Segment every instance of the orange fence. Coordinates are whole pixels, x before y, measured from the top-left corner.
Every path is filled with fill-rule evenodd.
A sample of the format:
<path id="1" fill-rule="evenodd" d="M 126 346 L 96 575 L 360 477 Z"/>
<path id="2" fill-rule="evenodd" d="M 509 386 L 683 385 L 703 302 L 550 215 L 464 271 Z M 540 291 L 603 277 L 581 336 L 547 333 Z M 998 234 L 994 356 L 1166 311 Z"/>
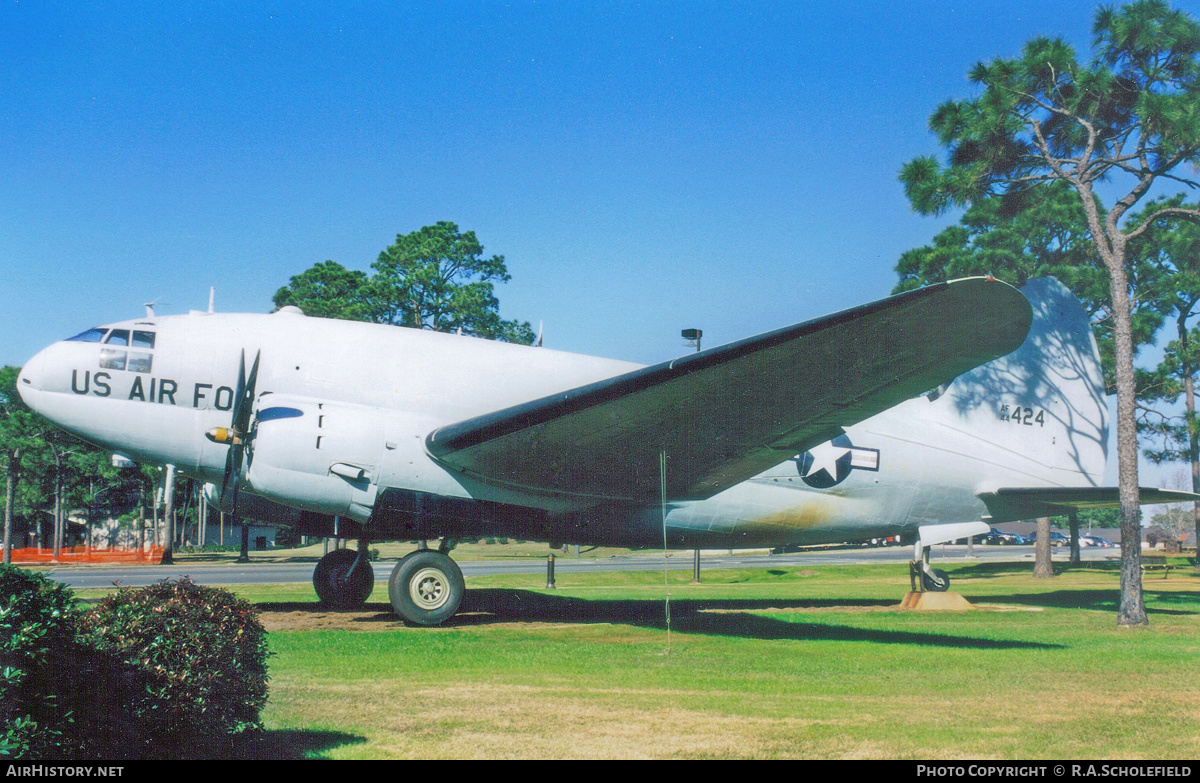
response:
<path id="1" fill-rule="evenodd" d="M 158 562 L 162 558 L 163 547 L 150 547 L 146 549 L 112 548 L 90 548 L 83 546 L 61 548 L 58 562 L 63 564 L 86 563 Z M 11 550 L 11 560 L 15 563 L 48 563 L 55 562 L 53 549 L 28 547 Z"/>

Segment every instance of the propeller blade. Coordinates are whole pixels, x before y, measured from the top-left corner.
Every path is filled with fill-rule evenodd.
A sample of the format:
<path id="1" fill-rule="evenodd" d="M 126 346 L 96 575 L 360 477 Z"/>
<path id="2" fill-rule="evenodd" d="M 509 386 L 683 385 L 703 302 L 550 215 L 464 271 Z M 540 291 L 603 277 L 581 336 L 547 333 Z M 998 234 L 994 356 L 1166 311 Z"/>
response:
<path id="1" fill-rule="evenodd" d="M 234 407 L 233 426 L 243 443 L 246 441 L 255 394 L 255 390 L 261 352 L 256 353 L 249 375 L 245 377 L 244 368 L 244 351 L 239 386 L 238 402 Z"/>
<path id="2" fill-rule="evenodd" d="M 246 387 L 246 374 L 245 353 L 244 349 L 241 354 L 237 384 L 234 399 L 234 403 L 231 416 L 231 426 L 236 432 L 240 432 L 239 423 L 245 405 Z"/>
<path id="3" fill-rule="evenodd" d="M 255 352 L 256 353 L 246 385 L 249 391 L 249 397 L 252 402 L 255 391 L 257 377 L 261 355 L 261 350 Z"/>
<path id="4" fill-rule="evenodd" d="M 237 386 L 235 395 L 230 427 L 236 436 L 238 432 L 238 419 L 244 398 L 246 381 L 245 354 L 244 348 L 241 353 Z M 230 481 L 234 468 L 235 451 L 238 447 L 231 442 L 228 450 L 222 486 L 222 498 L 226 497 Z"/>
<path id="5" fill-rule="evenodd" d="M 227 491 L 234 467 L 234 452 L 237 447 L 231 444 L 227 453 L 224 475 L 221 487 L 221 496 L 223 500 L 227 496 Z"/>
<path id="6" fill-rule="evenodd" d="M 240 473 L 248 438 L 248 431 L 261 355 L 261 351 L 257 352 L 247 376 L 245 361 L 245 352 L 243 348 L 240 361 L 237 387 L 231 419 L 232 436 L 227 456 L 224 476 L 222 484 L 222 497 L 227 492 L 232 480 L 235 502 L 238 482 L 234 477 Z"/>

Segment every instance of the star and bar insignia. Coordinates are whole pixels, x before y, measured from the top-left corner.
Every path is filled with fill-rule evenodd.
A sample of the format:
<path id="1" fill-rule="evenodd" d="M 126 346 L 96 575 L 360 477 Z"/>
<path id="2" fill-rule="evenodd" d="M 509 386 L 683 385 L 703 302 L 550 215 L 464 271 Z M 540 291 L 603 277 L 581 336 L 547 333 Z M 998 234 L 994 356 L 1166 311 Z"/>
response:
<path id="1" fill-rule="evenodd" d="M 805 483 L 815 488 L 828 488 L 843 482 L 854 469 L 878 471 L 880 462 L 880 450 L 855 447 L 846 435 L 841 435 L 793 458 L 797 465 L 800 476 Z"/>

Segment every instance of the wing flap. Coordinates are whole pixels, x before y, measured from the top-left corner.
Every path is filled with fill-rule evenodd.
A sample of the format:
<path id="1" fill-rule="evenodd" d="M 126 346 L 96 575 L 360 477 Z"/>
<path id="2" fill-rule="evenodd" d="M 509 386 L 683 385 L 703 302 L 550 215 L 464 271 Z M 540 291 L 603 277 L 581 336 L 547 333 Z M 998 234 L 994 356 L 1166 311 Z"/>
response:
<path id="1" fill-rule="evenodd" d="M 559 495 L 644 502 L 660 497 L 659 453 L 667 454 L 666 482 L 668 497 L 698 499 L 710 496 L 841 433 L 843 428 L 951 380 L 967 370 L 1015 350 L 1026 337 L 1032 317 L 1028 301 L 1013 287 L 988 278 L 971 278 L 916 290 L 437 429 L 426 437 L 426 449 L 435 459 L 456 470 L 495 484 Z"/>
<path id="2" fill-rule="evenodd" d="M 980 495 L 995 522 L 1003 522 L 1064 515 L 1076 510 L 1120 507 L 1119 489 L 1115 487 L 1042 487 L 1038 488 L 1002 488 Z M 1200 501 L 1200 494 L 1176 490 L 1142 487 L 1139 491 L 1140 504 L 1145 505 L 1154 505 L 1167 503 Z"/>

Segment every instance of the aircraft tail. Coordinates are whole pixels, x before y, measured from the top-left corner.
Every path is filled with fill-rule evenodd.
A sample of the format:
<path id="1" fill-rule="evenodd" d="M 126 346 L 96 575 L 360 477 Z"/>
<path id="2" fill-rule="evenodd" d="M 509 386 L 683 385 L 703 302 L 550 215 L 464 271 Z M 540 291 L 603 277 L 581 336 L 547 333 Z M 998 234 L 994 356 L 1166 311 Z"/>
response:
<path id="1" fill-rule="evenodd" d="M 1032 305 L 1033 319 L 1027 338 L 1017 350 L 960 376 L 944 390 L 944 398 L 936 407 L 945 412 L 940 423 L 969 432 L 981 444 L 973 456 L 993 463 L 996 467 L 988 486 L 978 487 L 981 496 L 1003 487 L 1097 487 L 1103 479 L 1107 461 L 1108 411 L 1099 354 L 1089 319 L 1078 299 L 1055 278 L 1030 279 L 1021 290 Z"/>

